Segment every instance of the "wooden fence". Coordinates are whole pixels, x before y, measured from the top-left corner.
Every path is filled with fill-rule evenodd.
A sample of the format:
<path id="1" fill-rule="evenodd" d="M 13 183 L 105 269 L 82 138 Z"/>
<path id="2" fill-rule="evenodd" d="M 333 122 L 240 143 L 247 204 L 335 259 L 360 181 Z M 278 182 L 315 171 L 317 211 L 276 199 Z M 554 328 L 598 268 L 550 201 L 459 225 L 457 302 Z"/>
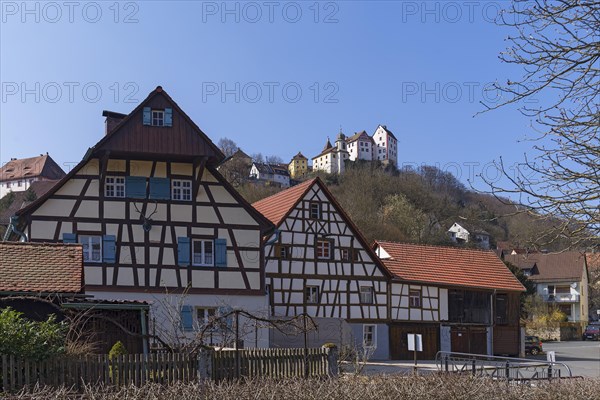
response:
<path id="1" fill-rule="evenodd" d="M 211 377 L 215 380 L 232 379 L 240 377 L 271 377 L 276 378 L 299 377 L 319 377 L 331 375 L 329 362 L 338 362 L 331 359 L 330 350 L 322 348 L 311 348 L 306 350 L 306 365 L 304 349 L 300 348 L 271 348 L 267 349 L 248 349 L 214 352 L 212 356 Z"/>
<path id="2" fill-rule="evenodd" d="M 1 355 L 0 372 L 0 392 L 12 392 L 37 385 L 58 387 L 65 386 L 81 390 L 84 385 L 96 385 L 115 386 L 132 385 L 141 386 L 148 382 L 153 382 L 167 385 L 176 382 L 188 382 L 205 379 L 221 380 L 245 377 L 268 377 L 279 378 L 308 376 L 313 377 L 337 376 L 337 349 L 319 348 L 307 349 L 305 362 L 305 349 L 281 349 L 248 349 L 215 351 L 211 350 L 202 350 L 198 356 L 171 353 L 143 355 L 139 354 L 118 356 L 110 360 L 107 355 L 92 355 L 81 358 L 57 358 L 38 362 L 23 360 L 13 356 Z"/>

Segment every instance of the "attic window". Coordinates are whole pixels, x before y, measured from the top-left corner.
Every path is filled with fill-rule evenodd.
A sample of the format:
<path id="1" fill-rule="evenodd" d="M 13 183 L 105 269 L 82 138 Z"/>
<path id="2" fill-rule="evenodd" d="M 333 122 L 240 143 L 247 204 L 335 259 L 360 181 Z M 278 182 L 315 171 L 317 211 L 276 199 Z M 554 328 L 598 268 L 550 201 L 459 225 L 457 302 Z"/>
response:
<path id="1" fill-rule="evenodd" d="M 164 110 L 152 110 L 152 121 L 151 125 L 154 126 L 164 126 Z"/>

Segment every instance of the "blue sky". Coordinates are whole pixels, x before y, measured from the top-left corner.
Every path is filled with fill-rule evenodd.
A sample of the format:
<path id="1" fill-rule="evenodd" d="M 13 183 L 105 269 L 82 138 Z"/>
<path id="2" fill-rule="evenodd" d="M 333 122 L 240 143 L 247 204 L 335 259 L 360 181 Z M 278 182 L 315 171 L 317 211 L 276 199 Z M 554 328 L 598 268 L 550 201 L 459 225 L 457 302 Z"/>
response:
<path id="1" fill-rule="evenodd" d="M 484 92 L 488 83 L 520 77 L 522 71 L 501 63 L 497 56 L 507 45 L 504 39 L 510 32 L 490 22 L 504 2 L 343 1 L 339 2 L 210 2 L 192 1 L 94 2 L 52 3 L 3 1 L 0 40 L 0 79 L 2 83 L 0 126 L 0 162 L 49 152 L 68 171 L 103 134 L 102 109 L 127 113 L 160 84 L 216 143 L 221 136 L 233 139 L 247 153 L 275 154 L 288 161 L 298 150 L 310 157 L 318 154 L 328 137 L 334 138 L 341 127 L 347 135 L 364 129 L 371 134 L 379 124 L 386 124 L 399 138 L 399 164 L 436 164 L 466 181 L 469 174 L 485 172 L 492 180 L 496 174 L 488 164 L 502 156 L 508 164 L 520 161 L 533 144 L 518 141 L 534 134 L 527 120 L 512 107 L 474 117 L 483 107 L 479 101 L 496 99 L 495 93 Z"/>

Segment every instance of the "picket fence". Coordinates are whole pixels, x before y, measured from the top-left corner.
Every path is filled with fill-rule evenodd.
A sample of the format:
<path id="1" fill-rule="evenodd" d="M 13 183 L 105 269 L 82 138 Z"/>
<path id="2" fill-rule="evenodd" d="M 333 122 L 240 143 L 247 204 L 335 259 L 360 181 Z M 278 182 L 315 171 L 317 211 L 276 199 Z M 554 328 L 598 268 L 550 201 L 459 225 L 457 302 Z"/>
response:
<path id="1" fill-rule="evenodd" d="M 175 353 L 147 354 L 134 354 L 118 356 L 111 359 L 106 355 L 91 355 L 79 358 L 56 358 L 43 361 L 27 361 L 11 355 L 1 355 L 0 374 L 0 392 L 14 392 L 37 385 L 54 387 L 65 386 L 80 390 L 86 385 L 120 386 L 129 385 L 142 386 L 148 382 L 168 385 L 177 382 L 187 382 L 210 379 L 218 381 L 243 377 L 268 377 L 277 378 L 300 377 L 320 377 L 337 375 L 337 353 L 335 349 L 321 348 L 306 349 L 248 349 L 215 351 L 211 350 L 203 350 L 196 356 Z"/>

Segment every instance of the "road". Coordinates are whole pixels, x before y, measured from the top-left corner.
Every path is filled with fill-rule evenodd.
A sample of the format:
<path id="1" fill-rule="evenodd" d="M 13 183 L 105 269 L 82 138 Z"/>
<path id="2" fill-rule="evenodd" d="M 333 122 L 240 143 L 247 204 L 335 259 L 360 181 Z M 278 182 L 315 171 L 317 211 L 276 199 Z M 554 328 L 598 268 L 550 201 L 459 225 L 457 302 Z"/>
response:
<path id="1" fill-rule="evenodd" d="M 563 362 L 570 367 L 574 376 L 580 376 L 600 378 L 600 342 L 596 341 L 571 341 L 567 342 L 545 342 L 542 347 L 546 353 L 549 351 L 556 351 L 556 362 Z M 546 355 L 539 355 L 537 356 L 529 356 L 526 358 L 546 360 Z"/>

